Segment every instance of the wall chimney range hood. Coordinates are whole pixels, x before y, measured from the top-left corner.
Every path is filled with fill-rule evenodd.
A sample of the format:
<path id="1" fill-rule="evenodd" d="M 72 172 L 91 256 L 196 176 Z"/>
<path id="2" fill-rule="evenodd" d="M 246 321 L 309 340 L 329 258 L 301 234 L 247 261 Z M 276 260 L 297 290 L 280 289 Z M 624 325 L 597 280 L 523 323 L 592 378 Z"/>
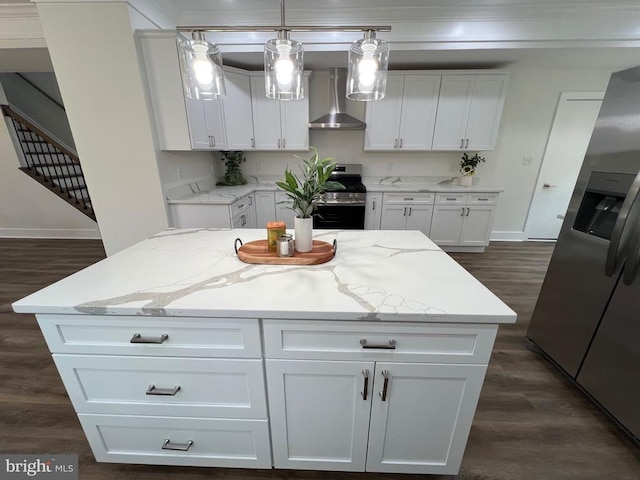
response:
<path id="1" fill-rule="evenodd" d="M 324 115 L 309 123 L 309 129 L 330 129 L 353 130 L 363 130 L 366 125 L 360 120 L 345 113 L 346 87 L 346 83 L 347 69 L 341 68 L 331 68 L 329 74 L 330 74 L 329 85 L 329 94 L 330 98 L 329 113 Z"/>

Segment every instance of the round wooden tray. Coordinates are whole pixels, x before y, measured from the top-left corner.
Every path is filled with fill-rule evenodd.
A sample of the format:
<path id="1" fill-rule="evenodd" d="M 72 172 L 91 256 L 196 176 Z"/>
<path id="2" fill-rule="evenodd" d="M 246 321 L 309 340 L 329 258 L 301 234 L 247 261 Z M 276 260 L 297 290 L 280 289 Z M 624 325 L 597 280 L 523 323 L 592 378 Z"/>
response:
<path id="1" fill-rule="evenodd" d="M 337 242 L 335 239 L 332 245 L 323 241 L 313 240 L 312 251 L 303 253 L 294 251 L 294 255 L 290 257 L 281 257 L 274 253 L 268 252 L 268 240 L 260 240 L 249 242 L 244 245 L 238 237 L 233 245 L 240 260 L 246 263 L 253 264 L 294 265 L 312 265 L 325 263 L 331 260 L 335 256 L 337 249 Z M 238 249 L 238 242 L 241 246 Z"/>

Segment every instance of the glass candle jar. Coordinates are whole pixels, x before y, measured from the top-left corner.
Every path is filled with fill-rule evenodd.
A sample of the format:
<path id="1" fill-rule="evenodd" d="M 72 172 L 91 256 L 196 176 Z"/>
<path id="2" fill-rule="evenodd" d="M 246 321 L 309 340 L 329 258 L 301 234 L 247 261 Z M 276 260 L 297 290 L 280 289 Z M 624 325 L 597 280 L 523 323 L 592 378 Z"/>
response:
<path id="1" fill-rule="evenodd" d="M 288 257 L 293 256 L 294 250 L 294 245 L 293 236 L 290 234 L 281 234 L 277 240 L 277 250 L 278 256 L 283 257 Z"/>

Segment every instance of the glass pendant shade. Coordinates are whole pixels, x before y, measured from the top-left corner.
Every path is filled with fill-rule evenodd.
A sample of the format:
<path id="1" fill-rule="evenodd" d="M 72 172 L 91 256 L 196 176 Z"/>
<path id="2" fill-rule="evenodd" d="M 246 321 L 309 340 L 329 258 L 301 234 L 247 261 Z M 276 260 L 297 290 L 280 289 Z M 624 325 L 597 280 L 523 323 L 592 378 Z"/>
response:
<path id="1" fill-rule="evenodd" d="M 363 39 L 359 39 L 350 46 L 348 57 L 348 69 L 346 97 L 353 100 L 364 101 L 380 100 L 384 98 L 386 88 L 389 52 L 389 46 L 386 41 L 375 38 L 375 32 L 367 31 Z"/>
<path id="2" fill-rule="evenodd" d="M 280 31 L 277 39 L 272 39 L 266 42 L 264 52 L 265 86 L 266 96 L 271 99 L 282 100 L 300 100 L 304 98 L 303 79 L 304 68 L 303 53 L 303 48 L 301 43 L 288 38 L 288 32 Z"/>
<path id="3" fill-rule="evenodd" d="M 221 54 L 217 45 L 206 41 L 202 32 L 194 32 L 192 40 L 185 40 L 179 43 L 179 57 L 184 91 L 187 97 L 193 99 L 214 100 L 226 95 L 223 66 Z"/>

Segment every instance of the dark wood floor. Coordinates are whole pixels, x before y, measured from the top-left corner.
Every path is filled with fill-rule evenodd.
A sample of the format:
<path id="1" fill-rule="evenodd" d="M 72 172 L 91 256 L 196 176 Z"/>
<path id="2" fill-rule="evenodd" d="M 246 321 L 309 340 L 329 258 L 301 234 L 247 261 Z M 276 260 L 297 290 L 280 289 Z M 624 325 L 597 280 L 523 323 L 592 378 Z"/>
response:
<path id="1" fill-rule="evenodd" d="M 456 478 L 463 480 L 640 480 L 640 449 L 627 438 L 589 401 L 545 360 L 526 348 L 525 333 L 553 247 L 547 243 L 493 243 L 484 254 L 452 254 L 456 259 L 518 313 L 518 323 L 500 329 L 466 450 L 461 472 Z M 101 242 L 88 240 L 24 240 L 0 239 L 0 453 L 78 453 L 80 463 L 80 480 L 220 479 L 235 480 L 264 479 L 312 479 L 343 480 L 436 479 L 441 477 L 411 475 L 351 474 L 330 472 L 272 471 L 103 464 L 96 464 L 33 316 L 11 313 L 11 302 L 103 258 Z"/>

